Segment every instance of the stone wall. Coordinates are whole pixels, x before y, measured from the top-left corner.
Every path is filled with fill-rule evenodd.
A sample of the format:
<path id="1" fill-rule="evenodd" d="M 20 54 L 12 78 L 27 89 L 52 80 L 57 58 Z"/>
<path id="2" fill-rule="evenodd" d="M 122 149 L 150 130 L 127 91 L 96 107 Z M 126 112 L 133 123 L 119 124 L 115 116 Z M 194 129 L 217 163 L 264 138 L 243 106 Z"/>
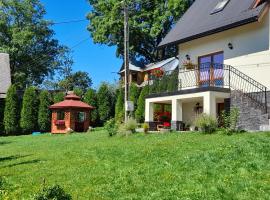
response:
<path id="1" fill-rule="evenodd" d="M 231 94 L 231 108 L 236 107 L 239 109 L 240 115 L 239 119 L 238 128 L 241 130 L 253 131 L 257 131 L 260 130 L 260 126 L 263 125 L 269 125 L 269 118 L 268 114 L 264 114 L 266 113 L 248 97 L 242 94 L 241 92 L 237 91 L 232 91 Z M 270 104 L 270 93 L 269 91 L 268 96 L 269 96 L 268 101 Z"/>

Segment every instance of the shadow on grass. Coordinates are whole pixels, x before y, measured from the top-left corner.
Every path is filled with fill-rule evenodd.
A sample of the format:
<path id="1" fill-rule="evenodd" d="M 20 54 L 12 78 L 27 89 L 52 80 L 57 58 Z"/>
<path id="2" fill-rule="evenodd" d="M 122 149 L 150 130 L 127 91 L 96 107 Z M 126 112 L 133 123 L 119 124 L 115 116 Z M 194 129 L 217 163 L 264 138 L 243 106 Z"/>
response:
<path id="1" fill-rule="evenodd" d="M 25 161 L 21 162 L 12 164 L 3 166 L 2 168 L 6 168 L 13 167 L 21 165 L 33 164 L 41 162 L 41 160 L 37 159 L 33 160 Z"/>
<path id="2" fill-rule="evenodd" d="M 12 143 L 13 142 L 7 141 L 0 141 L 0 146 L 3 145 L 4 145 Z"/>
<path id="3" fill-rule="evenodd" d="M 22 158 L 28 157 L 32 155 L 16 155 L 14 156 L 0 157 L 0 164 L 2 162 L 16 160 Z"/>

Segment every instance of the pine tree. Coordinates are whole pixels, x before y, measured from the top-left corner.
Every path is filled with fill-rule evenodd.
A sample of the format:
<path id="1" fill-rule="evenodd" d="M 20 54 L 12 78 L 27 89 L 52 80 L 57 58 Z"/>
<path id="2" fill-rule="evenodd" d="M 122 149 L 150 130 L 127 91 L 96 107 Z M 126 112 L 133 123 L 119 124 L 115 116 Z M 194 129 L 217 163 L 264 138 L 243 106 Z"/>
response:
<path id="1" fill-rule="evenodd" d="M 125 110 L 124 109 L 124 92 L 122 88 L 120 88 L 117 93 L 117 99 L 115 107 L 115 118 L 116 122 L 120 123 L 124 121 Z"/>
<path id="2" fill-rule="evenodd" d="M 95 109 L 91 111 L 90 118 L 91 116 L 91 125 L 93 126 L 97 126 L 98 124 L 99 117 L 98 114 L 98 107 L 97 96 L 96 91 L 92 89 L 88 89 L 84 96 L 83 101 L 88 104 L 94 107 Z"/>
<path id="3" fill-rule="evenodd" d="M 22 106 L 21 115 L 20 126 L 23 132 L 26 133 L 30 133 L 38 128 L 37 123 L 38 125 L 38 102 L 37 93 L 35 87 L 30 87 L 26 89 L 24 93 Z"/>
<path id="4" fill-rule="evenodd" d="M 48 91 L 42 91 L 39 96 L 39 101 L 40 101 L 38 113 L 38 120 L 39 130 L 43 132 L 46 132 L 50 130 L 51 122 L 51 112 L 49 108 L 49 107 L 51 104 L 51 99 L 50 95 Z"/>
<path id="5" fill-rule="evenodd" d="M 11 85 L 7 93 L 7 96 L 5 104 L 4 117 L 4 128 L 6 133 L 9 134 L 16 134 L 19 130 L 19 125 L 18 123 L 20 114 L 19 111 L 19 101 L 15 85 Z"/>
<path id="6" fill-rule="evenodd" d="M 140 90 L 136 84 L 132 83 L 130 87 L 130 100 L 134 102 L 134 112 L 132 113 L 133 117 L 134 117 L 137 107 L 139 95 L 140 95 Z"/>
<path id="7" fill-rule="evenodd" d="M 145 99 L 148 94 L 149 90 L 148 86 L 145 86 L 142 90 L 139 97 L 138 101 L 138 105 L 137 109 L 135 113 L 135 117 L 137 121 L 142 123 L 143 121 L 144 123 L 145 115 Z"/>
<path id="8" fill-rule="evenodd" d="M 113 117 L 112 114 L 112 109 L 114 109 L 114 101 L 112 95 L 112 94 L 109 87 L 107 83 L 102 83 L 99 89 L 97 94 L 98 104 L 98 111 L 100 118 L 101 122 L 103 123 L 107 121 L 108 120 Z"/>

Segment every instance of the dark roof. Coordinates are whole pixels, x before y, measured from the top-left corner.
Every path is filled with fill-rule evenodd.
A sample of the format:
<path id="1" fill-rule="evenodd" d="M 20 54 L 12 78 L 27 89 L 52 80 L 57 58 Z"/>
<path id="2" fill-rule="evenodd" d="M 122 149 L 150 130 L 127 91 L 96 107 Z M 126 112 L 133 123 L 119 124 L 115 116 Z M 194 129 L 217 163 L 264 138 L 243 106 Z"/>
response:
<path id="1" fill-rule="evenodd" d="M 183 43 L 189 41 L 209 35 L 233 28 L 257 21 L 263 12 L 268 7 L 266 2 L 253 9 L 251 5 L 254 5 L 254 0 L 230 0 L 224 9 L 218 13 L 212 14 L 211 13 L 216 6 L 220 0 L 196 0 L 193 4 L 178 22 L 175 26 L 168 34 L 159 45 L 159 47 Z"/>

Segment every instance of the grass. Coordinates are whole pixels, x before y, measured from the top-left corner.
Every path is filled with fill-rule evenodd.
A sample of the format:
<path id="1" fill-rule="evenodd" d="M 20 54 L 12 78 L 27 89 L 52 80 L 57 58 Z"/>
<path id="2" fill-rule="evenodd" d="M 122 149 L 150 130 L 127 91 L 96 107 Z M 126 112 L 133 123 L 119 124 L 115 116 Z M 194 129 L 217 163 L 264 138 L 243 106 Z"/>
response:
<path id="1" fill-rule="evenodd" d="M 109 138 L 105 132 L 99 131 L 89 134 L 78 134 L 58 136 L 45 135 L 41 136 L 27 136 L 0 138 L 0 176 L 4 176 L 9 185 L 8 196 L 12 199 L 29 199 L 31 195 L 41 188 L 45 179 L 47 185 L 59 184 L 76 199 L 188 199 L 270 199 L 270 133 L 252 134 L 239 134 L 231 136 L 220 135 L 183 134 L 176 133 L 168 134 L 144 135 L 140 134 L 127 137 L 117 137 Z"/>

